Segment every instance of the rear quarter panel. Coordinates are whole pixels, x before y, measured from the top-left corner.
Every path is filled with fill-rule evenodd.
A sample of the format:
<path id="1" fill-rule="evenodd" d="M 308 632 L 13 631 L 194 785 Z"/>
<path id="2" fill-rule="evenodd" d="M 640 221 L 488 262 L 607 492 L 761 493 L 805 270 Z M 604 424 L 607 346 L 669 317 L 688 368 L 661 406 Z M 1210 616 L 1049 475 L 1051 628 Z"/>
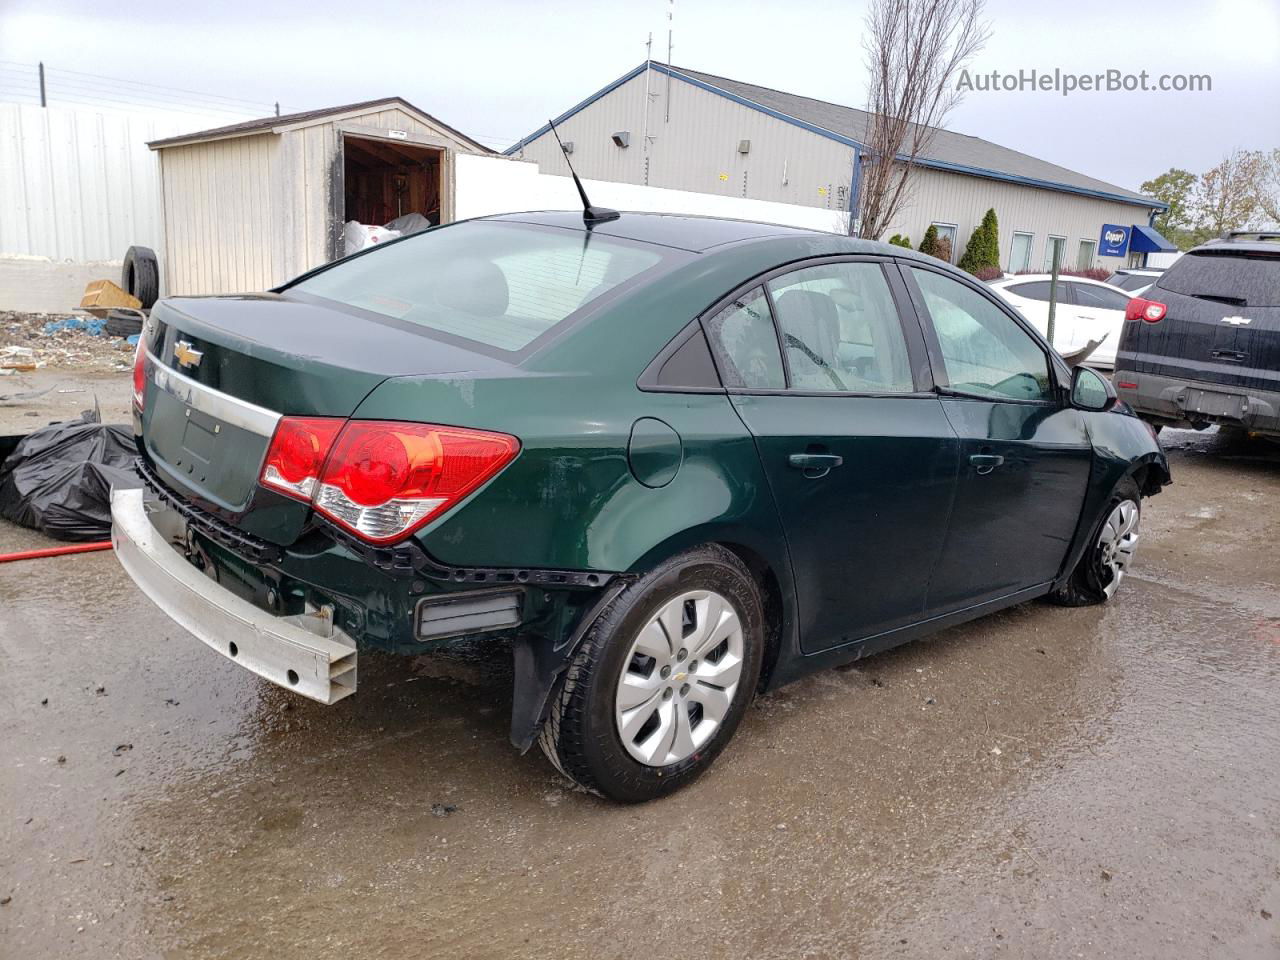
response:
<path id="1" fill-rule="evenodd" d="M 640 569 L 660 556 L 709 539 L 740 538 L 754 549 L 775 556 L 782 539 L 775 510 L 762 474 L 753 441 L 724 394 L 650 393 L 600 377 L 583 374 L 488 380 L 394 379 L 383 384 L 359 407 L 358 417 L 424 420 L 507 432 L 521 439 L 521 453 L 501 474 L 457 508 L 423 529 L 417 536 L 426 552 L 445 565 L 547 568 L 620 572 Z M 627 452 L 632 426 L 642 416 L 667 423 L 681 438 L 680 466 L 668 484 L 656 489 L 640 483 L 630 469 Z"/>

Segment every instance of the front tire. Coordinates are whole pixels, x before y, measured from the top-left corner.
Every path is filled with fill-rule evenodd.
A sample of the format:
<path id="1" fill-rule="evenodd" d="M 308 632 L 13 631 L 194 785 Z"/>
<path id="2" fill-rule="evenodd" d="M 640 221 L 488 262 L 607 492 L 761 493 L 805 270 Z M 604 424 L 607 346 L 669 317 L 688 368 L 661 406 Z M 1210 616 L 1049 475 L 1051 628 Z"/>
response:
<path id="1" fill-rule="evenodd" d="M 759 677 L 763 654 L 763 611 L 753 576 L 733 553 L 712 544 L 670 559 L 629 586 L 596 618 L 570 665 L 538 742 L 559 771 L 589 790 L 621 802 L 638 802 L 657 798 L 685 786 L 706 771 L 734 733 L 754 693 Z"/>
<path id="2" fill-rule="evenodd" d="M 1112 599 L 1127 572 L 1138 544 L 1141 513 L 1141 493 L 1133 478 L 1126 478 L 1116 486 L 1088 547 L 1065 583 L 1050 594 L 1049 599 L 1063 606 L 1081 606 L 1105 603 Z"/>

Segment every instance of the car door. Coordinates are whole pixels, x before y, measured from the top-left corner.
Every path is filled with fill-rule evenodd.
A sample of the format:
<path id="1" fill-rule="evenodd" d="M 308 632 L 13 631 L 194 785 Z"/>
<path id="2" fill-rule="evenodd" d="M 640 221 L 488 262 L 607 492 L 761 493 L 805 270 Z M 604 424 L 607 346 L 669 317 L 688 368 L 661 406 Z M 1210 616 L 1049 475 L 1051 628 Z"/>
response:
<path id="1" fill-rule="evenodd" d="M 863 639 L 923 619 L 930 574 L 939 559 L 956 477 L 959 443 L 930 384 L 923 335 L 913 318 L 904 326 L 899 310 L 911 306 L 893 263 L 873 258 L 843 258 L 818 261 L 779 272 L 712 312 L 703 322 L 734 407 L 752 433 L 786 534 L 794 574 L 802 649 L 812 652 Z"/>
<path id="2" fill-rule="evenodd" d="M 1077 326 L 1077 337 L 1086 340 L 1102 340 L 1101 344 L 1089 357 L 1086 362 L 1109 366 L 1114 366 L 1117 348 L 1124 322 L 1126 308 L 1131 297 L 1125 293 L 1106 286 L 1078 281 L 1068 281 L 1067 285 L 1071 291 Z"/>
<path id="3" fill-rule="evenodd" d="M 981 286 L 921 265 L 904 265 L 903 273 L 922 322 L 942 406 L 961 443 L 956 495 L 945 542 L 926 602 L 932 613 L 939 614 L 1043 586 L 1058 575 L 1080 516 L 1093 455 L 1083 416 L 1069 405 L 1042 342 Z"/>

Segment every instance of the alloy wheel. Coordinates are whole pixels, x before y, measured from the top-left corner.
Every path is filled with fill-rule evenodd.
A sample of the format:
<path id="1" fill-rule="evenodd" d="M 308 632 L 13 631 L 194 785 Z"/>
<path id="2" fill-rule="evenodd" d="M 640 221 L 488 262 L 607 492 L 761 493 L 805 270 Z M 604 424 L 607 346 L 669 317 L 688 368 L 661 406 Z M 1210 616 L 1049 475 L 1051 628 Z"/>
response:
<path id="1" fill-rule="evenodd" d="M 744 638 L 739 614 L 726 598 L 712 590 L 687 591 L 664 603 L 636 635 L 624 663 L 615 697 L 616 730 L 629 755 L 644 765 L 660 767 L 685 761 L 707 743 L 726 718 L 733 703 L 743 670 Z"/>
<path id="2" fill-rule="evenodd" d="M 1103 590 L 1108 600 L 1113 596 L 1128 568 L 1139 540 L 1140 507 L 1136 502 L 1126 499 L 1118 503 L 1108 516 L 1100 532 L 1098 542 L 1099 558 L 1103 580 Z"/>

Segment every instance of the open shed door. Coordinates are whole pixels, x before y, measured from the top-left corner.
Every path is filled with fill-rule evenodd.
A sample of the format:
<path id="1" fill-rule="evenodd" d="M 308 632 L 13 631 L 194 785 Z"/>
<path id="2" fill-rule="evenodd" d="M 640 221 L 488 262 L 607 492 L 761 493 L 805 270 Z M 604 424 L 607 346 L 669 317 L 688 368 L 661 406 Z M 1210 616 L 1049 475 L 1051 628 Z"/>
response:
<path id="1" fill-rule="evenodd" d="M 343 204 L 333 258 L 342 256 L 341 225 L 353 220 L 365 225 L 382 225 L 411 213 L 421 214 L 431 225 L 437 225 L 447 218 L 445 159 L 445 149 L 409 142 L 344 134 L 342 138 L 342 190 Z"/>

